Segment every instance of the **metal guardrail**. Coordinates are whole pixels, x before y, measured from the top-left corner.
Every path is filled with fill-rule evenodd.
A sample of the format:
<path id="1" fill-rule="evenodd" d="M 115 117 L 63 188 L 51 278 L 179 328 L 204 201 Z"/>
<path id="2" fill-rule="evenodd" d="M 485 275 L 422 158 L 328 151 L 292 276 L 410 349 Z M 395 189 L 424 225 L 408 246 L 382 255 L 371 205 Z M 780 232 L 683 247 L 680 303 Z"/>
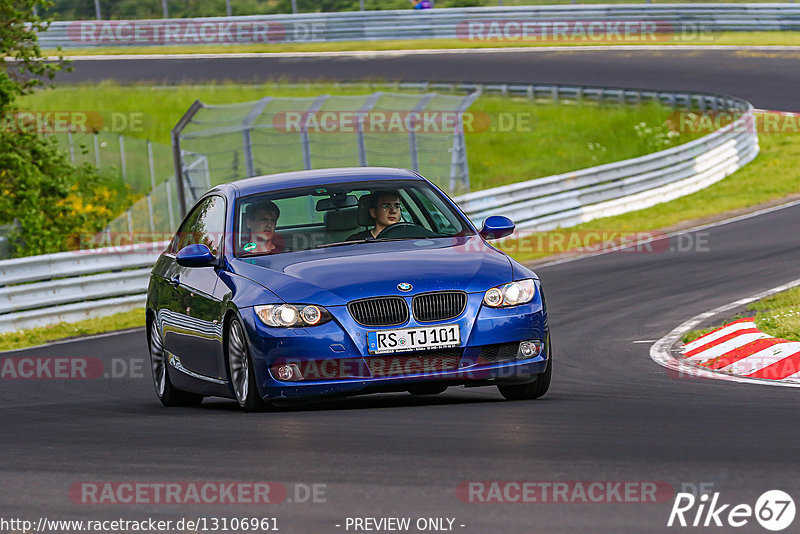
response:
<path id="1" fill-rule="evenodd" d="M 50 325 L 62 322 L 72 322 L 91 317 L 106 315 L 143 306 L 151 268 L 167 243 L 159 242 L 44 255 L 0 261 L 0 279 L 6 285 L 0 288 L 0 333 Z"/>
<path id="2" fill-rule="evenodd" d="M 544 231 L 559 227 L 571 226 L 594 219 L 646 208 L 696 191 L 724 178 L 756 157 L 759 150 L 752 105 L 740 99 L 718 95 L 683 94 L 552 86 L 486 86 L 483 90 L 534 95 L 544 93 L 560 100 L 596 99 L 616 93 L 618 102 L 636 102 L 658 100 L 668 105 L 700 110 L 733 110 L 741 114 L 738 119 L 714 132 L 685 144 L 637 158 L 466 194 L 454 199 L 476 225 L 480 226 L 484 218 L 490 215 L 504 215 L 510 217 L 521 230 Z"/>
<path id="3" fill-rule="evenodd" d="M 399 89 L 473 91 L 479 88 L 484 92 L 526 96 L 533 101 L 575 101 L 624 104 L 658 101 L 670 107 L 697 110 L 730 110 L 742 113 L 742 117 L 717 131 L 685 144 L 641 157 L 467 194 L 454 199 L 477 225 L 489 214 L 510 216 L 521 230 L 545 230 L 560 226 L 569 226 L 595 218 L 640 209 L 699 190 L 723 178 L 753 159 L 759 150 L 751 105 L 741 99 L 719 95 L 568 86 L 495 84 L 477 87 L 473 84 L 399 83 Z M 151 266 L 167 243 L 161 242 L 76 252 L 69 252 L 0 261 L 0 279 L 7 287 L 0 287 L 0 333 L 113 313 L 143 305 Z"/>
<path id="4" fill-rule="evenodd" d="M 39 43 L 44 48 L 82 48 L 104 46 L 191 45 L 206 45 L 291 42 L 366 41 L 401 39 L 445 39 L 512 40 L 522 34 L 524 24 L 551 32 L 559 29 L 570 32 L 568 26 L 556 26 L 555 23 L 653 22 L 659 33 L 673 33 L 676 39 L 689 44 L 704 41 L 698 32 L 800 30 L 800 5 L 769 3 L 725 4 L 678 3 L 674 4 L 608 4 L 457 8 L 422 10 L 397 10 L 307 14 L 122 21 L 57 21 L 45 32 L 39 35 Z M 478 33 L 470 33 L 471 23 L 482 24 Z M 586 26 L 581 40 L 592 41 Z M 643 28 L 642 39 L 648 39 L 651 27 Z M 489 26 L 494 21 L 500 26 Z"/>

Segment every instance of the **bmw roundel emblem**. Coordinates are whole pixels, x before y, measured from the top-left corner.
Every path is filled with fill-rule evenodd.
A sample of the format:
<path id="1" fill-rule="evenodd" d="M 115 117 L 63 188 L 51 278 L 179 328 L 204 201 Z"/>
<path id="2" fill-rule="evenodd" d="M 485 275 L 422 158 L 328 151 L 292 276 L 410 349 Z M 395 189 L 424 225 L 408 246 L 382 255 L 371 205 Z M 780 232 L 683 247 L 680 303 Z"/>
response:
<path id="1" fill-rule="evenodd" d="M 398 289 L 405 292 L 409 291 L 414 287 L 409 283 L 402 282 L 404 283 L 399 283 L 397 286 Z"/>

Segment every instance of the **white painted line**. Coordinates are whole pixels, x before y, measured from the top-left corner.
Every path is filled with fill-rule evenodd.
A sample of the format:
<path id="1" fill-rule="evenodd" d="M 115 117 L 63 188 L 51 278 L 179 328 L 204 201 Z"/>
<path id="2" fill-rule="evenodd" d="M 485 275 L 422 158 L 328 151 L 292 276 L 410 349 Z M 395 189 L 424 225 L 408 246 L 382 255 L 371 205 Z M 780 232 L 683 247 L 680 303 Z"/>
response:
<path id="1" fill-rule="evenodd" d="M 748 375 L 756 372 L 774 363 L 800 351 L 800 342 L 794 342 L 790 343 L 782 343 L 769 347 L 720 369 L 720 371 L 733 373 L 741 375 Z"/>
<path id="2" fill-rule="evenodd" d="M 581 46 L 510 47 L 439 49 L 406 49 L 362 51 L 276 52 L 189 53 L 78 55 L 63 57 L 76 61 L 133 60 L 137 59 L 158 60 L 212 59 L 229 58 L 240 59 L 277 57 L 275 58 L 344 57 L 358 58 L 393 57 L 446 54 L 542 53 L 546 52 L 595 51 L 676 51 L 800 51 L 800 46 L 738 45 L 588 45 Z M 48 60 L 57 60 L 59 56 L 48 56 Z"/>
<path id="3" fill-rule="evenodd" d="M 671 349 L 680 339 L 684 332 L 694 329 L 703 322 L 719 314 L 726 312 L 771 295 L 800 285 L 800 279 L 796 279 L 785 284 L 730 303 L 700 314 L 682 323 L 652 345 L 650 349 L 650 356 L 653 361 L 662 366 L 676 372 L 680 375 L 725 380 L 735 382 L 757 384 L 784 387 L 800 387 L 800 380 L 771 380 L 727 375 L 718 371 L 695 366 L 672 356 Z"/>
<path id="4" fill-rule="evenodd" d="M 690 357 L 684 359 L 684 361 L 698 364 L 715 358 L 723 355 L 730 351 L 741 347 L 759 339 L 772 337 L 763 333 L 749 333 L 739 335 L 732 339 L 719 344 Z"/>
<path id="5" fill-rule="evenodd" d="M 755 322 L 742 322 L 726 326 L 718 331 L 709 334 L 703 337 L 684 345 L 683 352 L 687 353 L 727 335 L 744 329 L 756 328 Z"/>
<path id="6" fill-rule="evenodd" d="M 61 340 L 54 341 L 43 344 L 0 352 L 0 355 L 4 355 L 17 352 L 25 351 L 42 348 L 75 342 L 91 340 L 142 331 L 141 332 L 145 331 L 145 327 L 136 327 L 132 328 L 97 334 L 77 337 Z"/>

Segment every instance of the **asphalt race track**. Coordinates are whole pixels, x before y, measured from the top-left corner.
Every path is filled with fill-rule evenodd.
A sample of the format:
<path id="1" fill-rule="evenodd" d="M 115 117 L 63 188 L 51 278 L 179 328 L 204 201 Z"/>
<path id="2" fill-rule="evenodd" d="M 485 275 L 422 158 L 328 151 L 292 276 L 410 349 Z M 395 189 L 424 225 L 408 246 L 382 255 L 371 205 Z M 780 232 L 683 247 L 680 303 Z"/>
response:
<path id="1" fill-rule="evenodd" d="M 800 414 L 796 389 L 677 377 L 650 361 L 650 344 L 693 315 L 796 279 L 800 250 L 793 239 L 800 234 L 800 205 L 713 227 L 657 243 L 651 252 L 617 252 L 538 268 L 547 296 L 555 355 L 554 382 L 549 394 L 540 401 L 506 402 L 494 388 L 454 389 L 432 398 L 393 394 L 342 400 L 276 413 L 242 414 L 232 401 L 208 400 L 198 409 L 164 409 L 156 399 L 149 373 L 144 331 L 36 348 L 3 356 L 88 356 L 103 359 L 106 371 L 124 375 L 90 380 L 3 380 L 0 389 L 0 441 L 2 445 L 2 515 L 27 519 L 179 519 L 183 517 L 277 517 L 280 531 L 289 534 L 352 532 L 344 529 L 346 517 L 451 517 L 457 532 L 482 534 L 695 531 L 666 527 L 674 497 L 655 503 L 536 503 L 488 504 L 461 502 L 455 490 L 464 481 L 663 481 L 678 492 L 685 485 L 711 484 L 721 503 L 754 505 L 762 492 L 778 488 L 800 498 Z M 743 58 L 734 62 L 731 53 L 609 54 L 563 54 L 447 56 L 331 62 L 262 60 L 263 71 L 243 61 L 191 62 L 78 62 L 71 77 L 170 80 L 211 77 L 234 78 L 328 74 L 350 79 L 371 73 L 388 78 L 392 72 L 405 79 L 550 82 L 719 91 L 747 98 L 761 108 L 800 109 L 795 93 L 799 78 L 796 58 Z M 326 484 L 325 503 L 289 502 L 271 505 L 77 504 L 70 499 L 69 488 L 84 481 L 165 482 L 206 481 L 273 481 L 285 484 L 294 502 L 294 484 Z M 736 532 L 764 532 L 754 518 Z"/>
<path id="2" fill-rule="evenodd" d="M 178 59 L 74 60 L 74 72 L 60 74 L 55 81 L 60 83 L 96 81 L 111 79 L 126 83 L 151 81 L 171 83 L 222 80 L 249 82 L 273 79 L 306 80 L 364 80 L 446 81 L 573 84 L 665 90 L 683 90 L 727 93 L 749 100 L 757 107 L 789 111 L 800 110 L 800 105 L 795 95 L 800 82 L 800 49 L 793 51 L 711 50 L 632 51 L 628 50 L 566 51 L 529 50 L 508 52 L 452 53 L 386 53 L 316 57 L 272 57 L 208 59 Z"/>

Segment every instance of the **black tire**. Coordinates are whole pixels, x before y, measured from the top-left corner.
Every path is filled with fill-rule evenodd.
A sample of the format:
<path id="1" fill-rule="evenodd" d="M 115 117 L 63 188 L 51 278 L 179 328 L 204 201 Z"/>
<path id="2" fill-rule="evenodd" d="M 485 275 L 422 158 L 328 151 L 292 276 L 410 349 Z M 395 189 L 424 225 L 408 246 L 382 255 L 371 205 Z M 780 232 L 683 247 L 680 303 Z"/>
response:
<path id="1" fill-rule="evenodd" d="M 238 318 L 233 318 L 228 326 L 226 349 L 226 357 L 228 362 L 229 380 L 238 404 L 246 412 L 260 412 L 271 408 L 270 404 L 262 399 L 258 391 L 252 363 L 249 353 L 249 348 L 244 330 Z"/>
<path id="2" fill-rule="evenodd" d="M 417 384 L 409 387 L 407 391 L 412 395 L 416 396 L 429 395 L 436 395 L 444 392 L 448 387 L 447 385 L 433 383 L 431 384 Z"/>
<path id="3" fill-rule="evenodd" d="M 173 386 L 169 376 L 169 365 L 166 358 L 166 353 L 163 348 L 163 341 L 155 320 L 152 320 L 150 324 L 149 349 L 150 351 L 151 369 L 157 396 L 163 405 L 168 407 L 185 406 L 197 406 L 201 404 L 204 396 L 183 391 Z"/>
<path id="4" fill-rule="evenodd" d="M 541 398 L 548 392 L 551 381 L 552 367 L 552 351 L 550 341 L 548 336 L 547 344 L 548 356 L 548 361 L 547 366 L 544 372 L 539 374 L 535 380 L 529 383 L 514 385 L 498 385 L 498 390 L 505 399 L 510 400 L 529 400 Z"/>

